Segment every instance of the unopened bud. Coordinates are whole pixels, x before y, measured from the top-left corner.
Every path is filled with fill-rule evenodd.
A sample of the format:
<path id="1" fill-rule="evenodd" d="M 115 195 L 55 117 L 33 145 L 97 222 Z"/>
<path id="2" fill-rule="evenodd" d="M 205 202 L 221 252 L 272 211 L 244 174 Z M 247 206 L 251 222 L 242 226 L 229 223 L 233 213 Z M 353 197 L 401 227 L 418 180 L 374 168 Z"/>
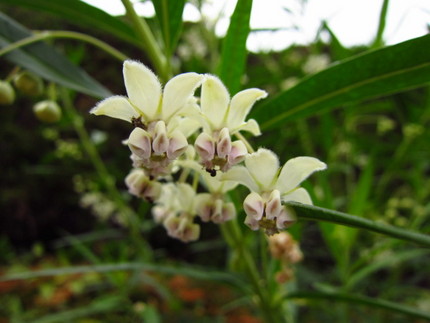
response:
<path id="1" fill-rule="evenodd" d="M 53 123 L 58 121 L 61 119 L 62 113 L 60 108 L 58 104 L 54 101 L 49 100 L 45 100 L 38 103 L 33 106 L 33 110 L 37 118 L 41 121 L 49 123 Z"/>
<path id="2" fill-rule="evenodd" d="M 29 96 L 36 96 L 40 95 L 43 91 L 43 83 L 41 79 L 37 76 L 27 71 L 25 71 L 16 75 L 13 80 L 15 87 L 22 93 Z"/>
<path id="3" fill-rule="evenodd" d="M 15 99 L 15 92 L 13 88 L 10 84 L 9 82 L 1 81 L 0 82 L 0 105 L 9 105 L 13 103 Z"/>

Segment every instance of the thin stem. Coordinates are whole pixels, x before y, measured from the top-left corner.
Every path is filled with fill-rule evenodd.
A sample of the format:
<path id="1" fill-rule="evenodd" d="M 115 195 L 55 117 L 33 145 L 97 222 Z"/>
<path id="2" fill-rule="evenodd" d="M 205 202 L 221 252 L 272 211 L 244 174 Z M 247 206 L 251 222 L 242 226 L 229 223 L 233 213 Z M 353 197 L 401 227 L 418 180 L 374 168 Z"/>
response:
<path id="1" fill-rule="evenodd" d="M 227 242 L 230 243 L 234 250 L 238 252 L 245 268 L 248 277 L 258 298 L 261 311 L 265 318 L 265 322 L 269 323 L 273 322 L 274 323 L 280 322 L 277 318 L 276 309 L 272 308 L 270 295 L 267 290 L 262 287 L 262 280 L 257 269 L 254 259 L 244 243 L 242 235 L 236 219 L 234 219 L 225 223 L 221 226 L 223 235 L 224 235 Z"/>
<path id="2" fill-rule="evenodd" d="M 69 31 L 44 31 L 22 39 L 11 44 L 7 46 L 0 50 L 0 56 L 4 55 L 12 51 L 17 49 L 28 45 L 34 43 L 47 39 L 62 38 L 74 39 L 86 42 L 91 44 L 103 50 L 119 60 L 122 61 L 126 60 L 128 57 L 124 54 L 108 44 L 94 37 L 81 33 Z"/>
<path id="3" fill-rule="evenodd" d="M 157 72 L 160 77 L 164 82 L 168 80 L 170 76 L 169 64 L 167 64 L 167 60 L 165 54 L 164 56 L 162 52 L 146 21 L 138 15 L 133 6 L 130 0 L 121 0 L 126 10 L 127 15 L 133 24 L 136 30 L 138 36 L 141 40 L 147 53 Z"/>
<path id="4" fill-rule="evenodd" d="M 234 134 L 236 137 L 244 143 L 249 153 L 254 153 L 255 151 L 252 146 L 244 136 L 239 132 L 238 132 Z"/>

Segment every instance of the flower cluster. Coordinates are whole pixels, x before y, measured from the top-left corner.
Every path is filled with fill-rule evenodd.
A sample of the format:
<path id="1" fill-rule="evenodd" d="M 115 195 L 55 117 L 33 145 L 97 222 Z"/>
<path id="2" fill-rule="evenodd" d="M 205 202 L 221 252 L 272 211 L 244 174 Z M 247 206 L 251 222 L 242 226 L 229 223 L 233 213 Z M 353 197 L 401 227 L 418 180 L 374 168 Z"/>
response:
<path id="1" fill-rule="evenodd" d="M 134 126 L 126 142 L 131 152 L 132 169 L 125 181 L 131 194 L 155 203 L 152 211 L 155 221 L 163 224 L 169 235 L 186 242 L 198 239 L 200 232 L 199 224 L 194 219 L 198 217 L 204 222 L 222 223 L 236 217 L 237 211 L 226 193 L 241 184 L 249 188 L 251 192 L 245 199 L 243 205 L 246 216 L 245 223 L 253 230 L 262 229 L 269 235 L 279 232 L 294 221 L 294 214 L 281 203 L 287 201 L 296 201 L 309 204 L 311 200 L 305 189 L 296 187 L 313 172 L 325 169 L 326 165 L 315 158 L 301 157 L 290 160 L 281 169 L 276 154 L 266 149 L 260 149 L 256 152 L 249 151 L 239 132 L 245 131 L 255 136 L 260 135 L 260 128 L 255 120 L 246 118 L 255 102 L 267 96 L 265 91 L 253 88 L 241 91 L 231 98 L 226 88 L 218 78 L 209 74 L 185 73 L 176 76 L 167 82 L 163 89 L 155 74 L 141 63 L 129 60 L 124 62 L 123 72 L 127 96 L 114 96 L 101 101 L 90 112 L 96 115 L 103 115 L 127 121 Z M 196 99 L 195 92 L 201 86 L 200 97 Z M 193 181 L 187 180 L 193 174 Z"/>

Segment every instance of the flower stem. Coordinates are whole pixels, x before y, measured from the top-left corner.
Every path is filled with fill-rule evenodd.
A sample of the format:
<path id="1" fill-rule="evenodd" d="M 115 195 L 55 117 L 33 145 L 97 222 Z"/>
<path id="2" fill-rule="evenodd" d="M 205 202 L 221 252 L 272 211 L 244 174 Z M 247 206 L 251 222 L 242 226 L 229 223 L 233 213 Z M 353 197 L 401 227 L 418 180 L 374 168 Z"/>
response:
<path id="1" fill-rule="evenodd" d="M 113 47 L 106 43 L 94 37 L 81 33 L 69 31 L 43 31 L 33 35 L 29 37 L 24 38 L 9 45 L 0 50 L 0 56 L 4 55 L 12 51 L 17 49 L 46 39 L 63 38 L 74 39 L 86 42 L 91 44 L 103 50 L 119 60 L 123 61 L 127 59 L 127 56 Z"/>
<path id="2" fill-rule="evenodd" d="M 222 232 L 226 240 L 239 255 L 243 262 L 245 273 L 251 283 L 258 300 L 257 304 L 259 305 L 262 314 L 264 317 L 266 323 L 276 323 L 281 322 L 279 316 L 280 311 L 279 311 L 272 306 L 272 298 L 268 291 L 264 288 L 263 284 L 264 280 L 260 276 L 255 262 L 250 252 L 246 247 L 240 228 L 236 219 L 234 219 L 225 223 L 221 226 Z"/>
<path id="3" fill-rule="evenodd" d="M 142 42 L 142 48 L 147 51 L 149 57 L 162 81 L 167 81 L 170 77 L 169 65 L 166 57 L 162 52 L 146 21 L 138 15 L 133 6 L 130 0 L 121 0 L 126 10 L 126 14 L 133 24 L 136 30 L 138 36 Z"/>

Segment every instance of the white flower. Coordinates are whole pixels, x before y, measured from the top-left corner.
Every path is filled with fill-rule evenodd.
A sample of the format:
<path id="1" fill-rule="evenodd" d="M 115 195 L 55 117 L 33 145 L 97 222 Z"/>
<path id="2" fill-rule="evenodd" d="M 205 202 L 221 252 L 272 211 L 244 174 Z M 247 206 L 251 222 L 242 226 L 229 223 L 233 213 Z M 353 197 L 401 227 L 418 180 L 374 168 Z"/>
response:
<path id="1" fill-rule="evenodd" d="M 163 120 L 167 124 L 171 119 L 187 109 L 196 89 L 200 85 L 205 76 L 195 73 L 185 73 L 177 75 L 167 82 L 163 91 L 159 81 L 155 74 L 148 68 L 144 65 L 136 61 L 126 60 L 123 66 L 123 73 L 125 85 L 128 97 L 120 96 L 114 96 L 106 99 L 98 103 L 90 112 L 96 115 L 104 115 L 124 120 L 130 122 L 142 122 L 145 126 L 154 121 Z"/>
<path id="2" fill-rule="evenodd" d="M 235 166 L 221 177 L 224 180 L 236 181 L 243 185 L 247 186 L 251 192 L 245 199 L 244 204 L 244 209 L 247 215 L 245 222 L 251 229 L 256 230 L 262 227 L 269 235 L 277 232 L 293 222 L 295 218 L 292 210 L 284 207 L 281 202 L 294 201 L 306 204 L 312 204 L 311 198 L 306 190 L 297 186 L 314 172 L 326 169 L 326 164 L 313 157 L 298 157 L 288 160 L 281 169 L 277 157 L 272 151 L 261 148 L 256 152 L 247 156 L 245 160 L 245 166 Z"/>
<path id="3" fill-rule="evenodd" d="M 235 141 L 231 141 L 231 136 L 240 131 L 246 131 L 250 132 L 254 135 L 260 135 L 261 133 L 257 122 L 253 119 L 246 121 L 245 120 L 254 103 L 258 100 L 267 97 L 267 92 L 255 88 L 244 90 L 238 93 L 230 100 L 230 96 L 226 88 L 218 78 L 212 75 L 207 75 L 202 85 L 201 100 L 201 121 L 203 125 L 204 132 L 199 135 L 195 143 L 196 150 L 202 159 L 202 163 L 208 170 L 218 169 L 224 171 L 243 160 L 248 152 L 243 142 L 239 140 Z"/>
<path id="4" fill-rule="evenodd" d="M 132 132 L 127 142 L 130 149 L 135 156 L 132 158 L 135 164 L 148 170 L 151 176 L 156 176 L 166 171 L 166 165 L 183 153 L 188 145 L 187 138 L 199 128 L 197 121 L 182 117 L 196 110 L 196 101 L 193 95 L 195 90 L 202 82 L 205 76 L 195 73 L 183 73 L 172 78 L 165 86 L 163 90 L 155 74 L 143 64 L 135 61 L 128 60 L 124 62 L 123 72 L 125 85 L 128 97 L 122 96 L 114 96 L 101 101 L 90 112 L 96 115 L 104 115 L 130 122 L 136 127 Z"/>

